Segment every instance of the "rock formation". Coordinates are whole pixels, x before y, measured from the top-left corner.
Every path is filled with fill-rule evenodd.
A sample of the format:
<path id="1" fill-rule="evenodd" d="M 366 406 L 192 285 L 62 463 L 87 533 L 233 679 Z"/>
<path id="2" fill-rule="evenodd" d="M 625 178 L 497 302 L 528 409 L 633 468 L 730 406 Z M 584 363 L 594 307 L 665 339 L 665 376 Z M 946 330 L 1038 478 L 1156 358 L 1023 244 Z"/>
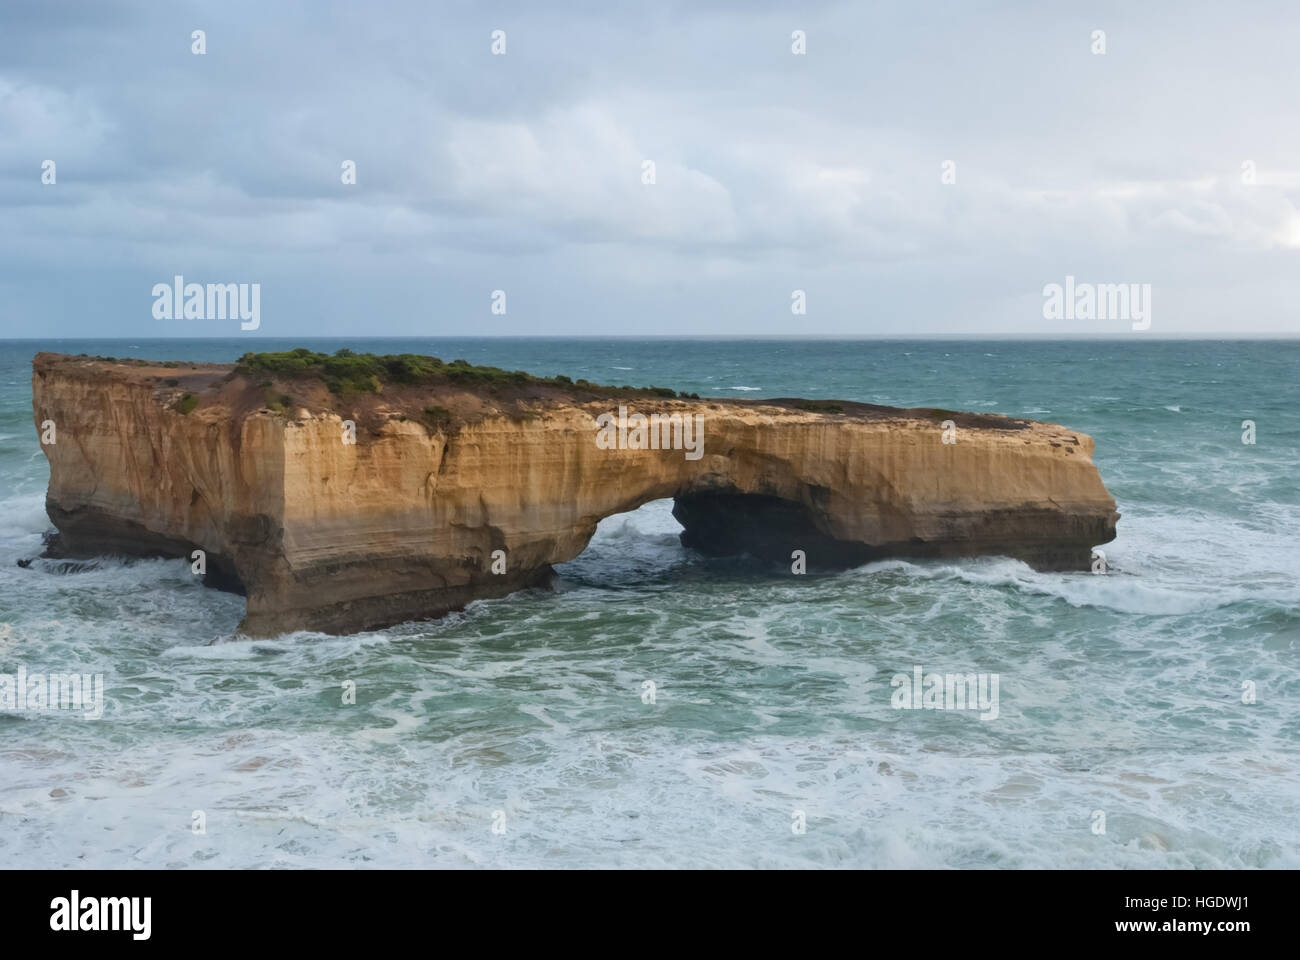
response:
<path id="1" fill-rule="evenodd" d="M 345 633 L 429 616 L 549 581 L 552 564 L 573 559 L 584 549 L 601 519 L 659 498 L 674 498 L 684 544 L 709 554 L 748 552 L 790 566 L 792 551 L 803 550 L 810 568 L 852 565 L 885 556 L 1009 555 L 1044 570 L 1086 570 L 1093 546 L 1113 540 L 1118 513 L 1091 460 L 1092 438 L 1059 426 L 996 416 L 825 401 L 697 399 L 515 374 L 494 378 L 459 362 L 391 381 L 333 382 L 316 367 L 303 372 L 230 365 L 120 361 L 42 353 L 33 360 L 34 415 L 39 432 L 53 426 L 47 511 L 58 531 L 47 555 L 78 558 L 98 554 L 185 556 L 204 550 L 208 583 L 247 594 L 242 633 L 261 637 L 298 629 Z M 655 423 L 656 449 L 639 449 L 646 433 L 636 415 L 686 418 Z M 683 430 L 699 423 L 698 450 Z"/>

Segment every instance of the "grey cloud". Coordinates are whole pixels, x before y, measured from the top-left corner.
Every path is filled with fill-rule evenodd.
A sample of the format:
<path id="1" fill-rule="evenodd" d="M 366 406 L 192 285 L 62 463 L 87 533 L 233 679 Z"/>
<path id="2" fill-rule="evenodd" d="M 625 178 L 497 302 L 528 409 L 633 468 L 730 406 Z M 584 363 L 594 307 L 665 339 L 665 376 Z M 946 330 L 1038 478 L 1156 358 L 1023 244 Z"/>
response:
<path id="1" fill-rule="evenodd" d="M 1300 16 L 1286 4 L 1181 6 L 1178 18 L 1116 2 L 1067 11 L 1023 3 L 843 4 L 566 4 L 561 11 L 530 3 L 433 5 L 411 1 L 374 5 L 342 3 L 23 4 L 0 9 L 0 282 L 6 301 L 0 335 L 29 335 L 35 314 L 58 335 L 223 335 L 227 330 L 162 328 L 147 312 L 150 285 L 175 273 L 264 284 L 268 335 L 465 333 L 467 317 L 479 333 L 601 333 L 614 303 L 625 333 L 1099 333 L 1082 322 L 1046 328 L 1039 290 L 1067 273 L 1159 285 L 1156 332 L 1243 330 L 1293 332 L 1291 282 L 1300 248 L 1300 126 L 1293 101 Z M 511 290 L 511 314 L 493 318 L 485 304 L 491 288 Z M 787 306 L 792 288 L 809 290 L 810 315 L 795 322 Z M 507 30 L 509 54 L 490 56 L 490 31 Z M 208 55 L 190 54 L 190 30 L 207 30 Z M 1091 30 L 1107 30 L 1106 56 L 1088 53 Z M 807 31 L 808 55 L 790 55 L 790 32 Z M 358 185 L 339 184 L 341 161 L 357 162 Z M 39 183 L 44 159 L 58 162 L 58 185 Z M 940 184 L 942 161 L 956 162 L 957 184 Z M 641 184 L 642 161 L 656 163 L 656 184 Z M 1257 183 L 1242 183 L 1244 160 L 1257 164 Z"/>

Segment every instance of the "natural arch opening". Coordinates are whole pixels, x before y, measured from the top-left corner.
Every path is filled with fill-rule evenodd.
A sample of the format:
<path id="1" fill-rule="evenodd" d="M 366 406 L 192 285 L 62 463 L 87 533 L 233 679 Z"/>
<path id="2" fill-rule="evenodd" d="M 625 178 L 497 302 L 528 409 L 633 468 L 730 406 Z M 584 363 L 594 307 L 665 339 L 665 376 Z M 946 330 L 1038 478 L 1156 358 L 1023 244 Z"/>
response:
<path id="1" fill-rule="evenodd" d="M 691 553 L 712 557 L 752 556 L 766 562 L 789 565 L 794 551 L 802 551 L 810 567 L 842 569 L 878 559 L 882 552 L 865 544 L 837 540 L 818 529 L 813 508 L 775 496 L 713 490 L 654 499 L 603 518 L 581 555 L 554 568 L 563 580 L 593 585 L 630 585 L 657 577 L 690 560 Z"/>
<path id="2" fill-rule="evenodd" d="M 610 514 L 599 521 L 596 531 L 578 556 L 567 562 L 555 564 L 553 569 L 562 580 L 570 584 L 616 587 L 638 585 L 655 580 L 691 560 L 681 541 L 682 525 L 672 517 L 673 501 L 669 498 L 655 498 L 626 511 Z"/>
<path id="3" fill-rule="evenodd" d="M 818 530 L 812 509 L 800 503 L 772 496 L 718 492 L 706 492 L 679 496 L 674 500 L 673 515 L 682 526 L 681 542 L 685 546 L 710 556 L 726 556 L 745 553 L 776 563 L 789 563 L 795 550 L 802 550 L 811 565 L 834 568 L 857 566 L 875 558 L 878 552 L 865 544 L 838 540 Z"/>

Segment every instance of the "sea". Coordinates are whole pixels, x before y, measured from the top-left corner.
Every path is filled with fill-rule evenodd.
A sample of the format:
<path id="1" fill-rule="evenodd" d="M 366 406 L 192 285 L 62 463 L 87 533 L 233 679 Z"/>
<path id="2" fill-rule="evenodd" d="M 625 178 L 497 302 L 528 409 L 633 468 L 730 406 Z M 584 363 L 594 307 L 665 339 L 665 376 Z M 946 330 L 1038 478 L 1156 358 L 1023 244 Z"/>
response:
<path id="1" fill-rule="evenodd" d="M 0 868 L 1300 868 L 1300 341 L 445 338 L 276 340 L 0 340 L 0 673 L 103 675 L 103 716 L 72 710 L 0 710 Z M 302 632 L 257 641 L 234 637 L 244 599 L 197 585 L 186 560 L 102 560 L 74 573 L 17 564 L 41 551 L 48 470 L 33 420 L 30 359 L 38 350 L 206 362 L 294 347 L 416 353 L 603 383 L 668 387 L 715 397 L 807 397 L 997 413 L 1059 423 L 1095 438 L 1094 461 L 1122 516 L 1103 572 L 1039 573 L 1010 558 L 878 562 L 840 572 L 803 574 L 748 557 L 707 558 L 682 547 L 667 499 L 604 520 L 584 553 L 559 568 L 555 587 L 475 603 L 448 617 L 344 637 Z M 997 678 L 997 711 L 900 707 L 899 698 L 917 673 Z"/>

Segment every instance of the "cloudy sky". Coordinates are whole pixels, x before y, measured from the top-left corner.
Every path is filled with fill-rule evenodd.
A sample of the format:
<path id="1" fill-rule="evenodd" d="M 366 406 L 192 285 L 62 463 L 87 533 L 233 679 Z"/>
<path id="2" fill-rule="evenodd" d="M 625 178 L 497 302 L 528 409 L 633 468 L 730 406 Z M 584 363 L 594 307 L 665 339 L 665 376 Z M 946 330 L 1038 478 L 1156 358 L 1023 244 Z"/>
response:
<path id="1" fill-rule="evenodd" d="M 187 281 L 261 283 L 261 335 L 1025 334 L 1133 336 L 1300 333 L 1300 7 L 1293 3 L 947 3 L 591 2 L 160 2 L 5 0 L 0 26 L 0 336 L 241 336 L 232 321 L 154 319 L 152 287 L 181 273 Z M 1152 328 L 1138 335 L 1127 320 L 1044 320 L 1043 287 L 1069 276 L 1093 283 L 1151 283 Z M 791 314 L 791 292 L 806 290 L 807 315 Z M 491 291 L 506 290 L 507 313 L 491 312 Z M 492 54 L 492 31 L 505 30 L 506 55 Z M 805 31 L 807 54 L 791 53 L 793 31 Z M 206 54 L 193 54 L 193 30 L 205 30 Z M 346 160 L 356 162 L 356 185 L 340 182 Z M 55 160 L 56 184 L 41 183 L 44 161 Z M 1105 31 L 1105 54 L 1094 53 L 1093 31 Z M 655 183 L 643 183 L 644 161 L 654 162 Z"/>

